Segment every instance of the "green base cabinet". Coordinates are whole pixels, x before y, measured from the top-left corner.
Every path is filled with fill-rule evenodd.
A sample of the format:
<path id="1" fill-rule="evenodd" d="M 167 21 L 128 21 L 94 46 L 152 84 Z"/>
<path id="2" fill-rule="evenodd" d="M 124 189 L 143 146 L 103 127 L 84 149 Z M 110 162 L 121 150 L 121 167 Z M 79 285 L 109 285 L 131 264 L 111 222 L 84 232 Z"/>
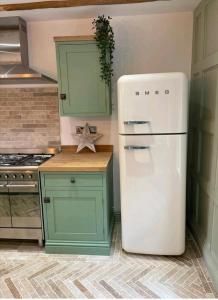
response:
<path id="1" fill-rule="evenodd" d="M 43 204 L 43 214 L 45 234 L 45 248 L 47 253 L 65 253 L 86 254 L 109 255 L 110 251 L 113 227 L 114 220 L 112 211 L 113 195 L 112 162 L 106 172 L 93 173 L 65 172 L 42 172 L 41 175 L 42 200 Z"/>
<path id="2" fill-rule="evenodd" d="M 108 116 L 111 114 L 111 98 L 110 87 L 101 79 L 100 74 L 101 67 L 99 61 L 99 52 L 95 40 L 74 40 L 70 41 L 56 41 L 57 65 L 59 90 L 60 106 L 60 115 L 65 116 L 85 117 Z"/>

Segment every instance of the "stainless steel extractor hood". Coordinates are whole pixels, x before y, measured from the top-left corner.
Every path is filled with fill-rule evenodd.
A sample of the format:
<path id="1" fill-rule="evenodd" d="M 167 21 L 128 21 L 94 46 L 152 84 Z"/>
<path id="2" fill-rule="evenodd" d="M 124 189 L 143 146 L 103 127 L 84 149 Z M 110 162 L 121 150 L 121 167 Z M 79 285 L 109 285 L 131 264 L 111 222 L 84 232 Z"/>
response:
<path id="1" fill-rule="evenodd" d="M 33 84 L 47 84 L 56 83 L 56 81 L 31 69 L 29 66 L 28 48 L 27 31 L 26 22 L 22 18 L 18 17 L 4 17 L 0 19 L 0 84 L 24 84 L 28 83 Z"/>

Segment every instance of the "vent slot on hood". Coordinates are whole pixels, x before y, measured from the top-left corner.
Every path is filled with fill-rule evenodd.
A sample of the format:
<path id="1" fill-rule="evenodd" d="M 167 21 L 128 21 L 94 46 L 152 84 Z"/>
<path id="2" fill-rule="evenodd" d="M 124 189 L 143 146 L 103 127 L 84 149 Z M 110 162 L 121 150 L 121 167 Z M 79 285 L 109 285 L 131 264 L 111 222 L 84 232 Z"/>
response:
<path id="1" fill-rule="evenodd" d="M 0 84 L 15 84 L 20 83 L 43 84 L 56 83 L 56 81 L 31 69 L 29 66 L 28 52 L 28 48 L 27 31 L 26 22 L 22 18 L 18 17 L 0 18 Z"/>

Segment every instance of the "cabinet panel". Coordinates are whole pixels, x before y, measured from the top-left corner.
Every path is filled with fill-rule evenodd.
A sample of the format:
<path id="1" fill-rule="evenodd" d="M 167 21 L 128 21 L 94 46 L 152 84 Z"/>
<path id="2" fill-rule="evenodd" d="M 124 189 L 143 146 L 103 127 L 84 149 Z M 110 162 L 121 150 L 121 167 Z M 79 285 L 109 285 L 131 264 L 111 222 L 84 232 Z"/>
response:
<path id="1" fill-rule="evenodd" d="M 202 17 L 202 13 L 200 13 L 196 16 L 195 20 L 194 29 L 194 53 L 193 58 L 195 63 L 199 62 L 202 58 L 203 54 L 202 48 L 203 42 L 202 30 L 203 26 Z"/>
<path id="2" fill-rule="evenodd" d="M 66 191 L 64 188 L 59 191 L 54 191 L 46 190 L 46 197 L 50 197 L 50 203 L 45 204 L 44 203 L 47 221 L 47 232 L 49 240 L 78 240 L 82 241 L 89 240 L 98 240 L 103 239 L 103 215 L 102 192 L 98 191 Z"/>
<path id="3" fill-rule="evenodd" d="M 195 128 L 191 128 L 189 135 L 190 138 L 189 143 L 189 165 L 192 171 L 193 172 L 198 173 L 199 171 L 199 166 L 200 148 L 200 136 L 199 131 Z"/>
<path id="4" fill-rule="evenodd" d="M 202 100 L 201 93 L 203 85 L 202 79 L 198 72 L 197 74 L 194 74 L 191 83 L 190 104 L 189 119 L 192 126 L 198 126 L 200 121 L 202 105 Z"/>
<path id="5" fill-rule="evenodd" d="M 202 131 L 201 134 L 200 154 L 200 175 L 205 183 L 207 183 L 211 181 L 213 172 L 213 152 L 214 136 L 211 134 L 207 132 Z"/>
<path id="6" fill-rule="evenodd" d="M 212 54 L 218 51 L 218 39 L 216 38 L 218 30 L 218 1 L 216 0 L 210 0 L 206 6 L 205 9 L 205 55 L 207 56 Z"/>
<path id="7" fill-rule="evenodd" d="M 191 193 L 192 197 L 193 198 L 189 199 L 189 215 L 191 218 L 193 223 L 196 224 L 198 221 L 198 212 L 199 198 L 198 185 L 194 180 L 192 177 L 190 177 L 189 182 L 189 193 Z"/>
<path id="8" fill-rule="evenodd" d="M 199 188 L 198 207 L 198 225 L 199 233 L 202 239 L 202 240 L 207 237 L 207 234 L 209 226 L 209 208 L 210 203 L 209 202 L 209 198 L 202 188 Z"/>
<path id="9" fill-rule="evenodd" d="M 218 68 L 214 67 L 209 69 L 204 72 L 204 89 L 202 113 L 202 118 L 204 122 L 214 122 L 216 117 L 216 111 L 218 95 Z"/>
<path id="10" fill-rule="evenodd" d="M 215 259 L 217 264 L 218 264 L 218 207 L 216 204 L 214 210 L 214 211 L 212 232 L 212 244 L 211 246 L 213 255 Z"/>
<path id="11" fill-rule="evenodd" d="M 84 116 L 102 116 L 110 114 L 110 101 L 109 88 L 105 82 L 101 79 L 100 74 L 101 67 L 99 60 L 99 51 L 95 42 L 86 42 L 74 43 L 73 42 L 66 44 L 62 43 L 57 45 L 58 61 L 59 85 L 59 94 L 66 94 L 66 99 L 61 101 L 61 115 Z"/>

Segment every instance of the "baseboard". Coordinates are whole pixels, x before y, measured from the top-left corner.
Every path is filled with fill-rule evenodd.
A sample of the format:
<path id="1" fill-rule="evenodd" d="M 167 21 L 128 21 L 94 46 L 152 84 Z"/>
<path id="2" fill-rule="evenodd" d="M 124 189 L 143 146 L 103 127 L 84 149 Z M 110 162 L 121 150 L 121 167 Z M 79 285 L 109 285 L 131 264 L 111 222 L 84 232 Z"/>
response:
<path id="1" fill-rule="evenodd" d="M 53 245 L 48 242 L 47 244 L 46 242 L 45 249 L 46 253 L 53 254 L 68 254 L 87 255 L 103 255 L 110 256 L 111 244 L 110 242 L 104 244 L 94 245 L 77 245 L 62 243 L 63 244 L 58 243 L 54 244 Z"/>
<path id="2" fill-rule="evenodd" d="M 210 251 L 207 247 L 204 247 L 204 249 L 202 249 L 204 259 L 210 275 L 213 282 L 214 287 L 217 292 L 218 292 L 218 268 L 217 264 L 214 260 L 212 255 Z"/>

